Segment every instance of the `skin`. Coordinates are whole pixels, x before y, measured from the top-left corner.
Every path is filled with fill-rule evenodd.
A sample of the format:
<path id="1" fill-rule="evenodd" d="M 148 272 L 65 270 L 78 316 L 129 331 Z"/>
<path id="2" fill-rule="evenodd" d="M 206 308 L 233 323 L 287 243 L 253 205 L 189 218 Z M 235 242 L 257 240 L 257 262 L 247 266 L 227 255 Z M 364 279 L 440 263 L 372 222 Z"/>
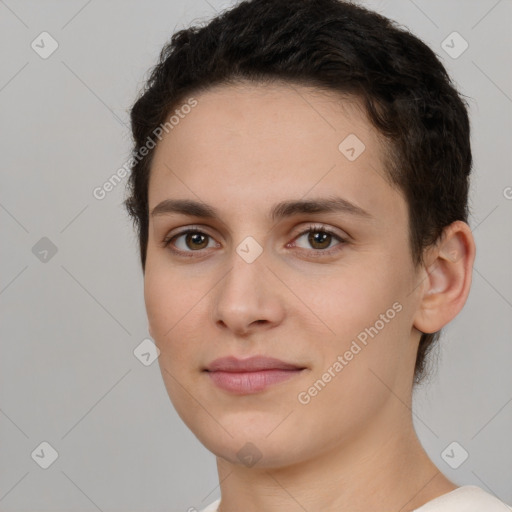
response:
<path id="1" fill-rule="evenodd" d="M 457 487 L 440 473 L 424 451 L 413 428 L 411 408 L 414 363 L 421 332 L 436 332 L 460 312 L 469 292 L 475 247 L 469 226 L 459 221 L 447 227 L 441 241 L 426 252 L 425 264 L 415 268 L 409 247 L 407 205 L 402 193 L 385 179 L 384 144 L 355 99 L 286 83 L 221 85 L 195 96 L 199 104 L 159 143 L 154 155 L 148 192 L 150 212 L 165 199 L 188 199 L 207 203 L 218 210 L 220 218 L 210 219 L 172 213 L 151 216 L 144 283 L 144 291 L 150 332 L 160 350 L 159 363 L 167 391 L 180 417 L 202 443 L 216 455 L 222 496 L 221 512 L 248 511 L 410 511 Z M 214 359 L 230 355 L 242 358 L 263 354 L 306 367 L 306 371 L 253 395 L 235 395 L 214 386 L 203 368 Z M 267 214 L 275 203 L 286 200 L 324 198 L 335 193 L 371 214 L 364 218 L 345 212 L 303 213 L 273 222 Z M 403 307 L 306 405 L 296 397 L 311 387 L 350 348 L 352 341 L 397 302 Z M 350 161 L 337 148 L 348 134 L 356 134 L 366 148 L 355 161 Z M 235 251 L 248 235 L 254 238 L 264 251 L 250 264 Z M 319 224 L 347 241 L 342 243 L 334 236 L 323 243 L 308 242 L 308 229 Z M 207 235 L 203 242 L 181 236 L 165 248 L 162 241 L 193 225 Z M 259 459 L 252 467 L 236 455 L 243 447 Z M 173 254 L 171 247 L 187 254 Z"/>

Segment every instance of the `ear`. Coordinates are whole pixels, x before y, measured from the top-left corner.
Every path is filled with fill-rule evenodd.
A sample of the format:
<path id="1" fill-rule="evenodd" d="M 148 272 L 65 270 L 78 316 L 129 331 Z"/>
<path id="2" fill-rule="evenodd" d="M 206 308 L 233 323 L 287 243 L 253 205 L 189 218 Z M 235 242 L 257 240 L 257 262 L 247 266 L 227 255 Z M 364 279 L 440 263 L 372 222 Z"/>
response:
<path id="1" fill-rule="evenodd" d="M 420 302 L 414 318 L 414 327 L 423 333 L 433 333 L 438 331 L 452 320 L 463 308 L 469 293 L 476 250 L 473 236 L 468 225 L 462 221 L 456 221 L 445 228 L 439 242 L 428 253 L 421 277 L 422 282 Z"/>

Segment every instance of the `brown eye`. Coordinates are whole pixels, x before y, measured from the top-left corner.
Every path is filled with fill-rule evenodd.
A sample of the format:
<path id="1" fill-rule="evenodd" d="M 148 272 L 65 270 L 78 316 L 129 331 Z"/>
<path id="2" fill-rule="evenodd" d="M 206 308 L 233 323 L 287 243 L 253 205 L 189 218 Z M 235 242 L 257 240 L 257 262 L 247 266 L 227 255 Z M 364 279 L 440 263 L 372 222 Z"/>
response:
<path id="1" fill-rule="evenodd" d="M 169 247 L 172 252 L 179 253 L 185 253 L 186 255 L 190 255 L 190 253 L 197 252 L 210 246 L 209 243 L 214 240 L 211 236 L 195 228 L 190 228 L 168 238 L 163 241 L 163 247 Z"/>
<path id="2" fill-rule="evenodd" d="M 332 248 L 333 251 L 340 249 L 347 242 L 345 239 L 328 228 L 321 226 L 310 226 L 307 230 L 301 233 L 295 240 L 294 245 L 309 251 L 311 253 L 321 254 L 324 253 L 330 253 Z M 304 246 L 297 242 L 307 236 L 306 243 L 307 247 Z M 339 242 L 333 244 L 333 241 Z"/>

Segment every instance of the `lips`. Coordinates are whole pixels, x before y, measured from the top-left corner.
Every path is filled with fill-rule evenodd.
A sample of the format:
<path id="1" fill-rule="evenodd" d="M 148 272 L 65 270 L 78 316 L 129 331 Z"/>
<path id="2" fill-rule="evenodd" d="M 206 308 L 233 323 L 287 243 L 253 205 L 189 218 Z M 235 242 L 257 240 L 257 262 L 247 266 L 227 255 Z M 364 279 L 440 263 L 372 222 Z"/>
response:
<path id="1" fill-rule="evenodd" d="M 206 371 L 215 372 L 215 371 L 232 372 L 253 372 L 263 370 L 299 370 L 304 369 L 304 367 L 290 363 L 285 362 L 274 358 L 262 356 L 256 356 L 246 359 L 238 359 L 232 356 L 221 358 L 215 360 L 206 367 Z"/>
<path id="2" fill-rule="evenodd" d="M 257 393 L 262 391 L 270 386 L 287 380 L 302 373 L 305 368 L 299 365 L 282 361 L 278 359 L 262 356 L 256 356 L 246 359 L 241 360 L 231 356 L 218 359 L 209 364 L 204 370 L 216 386 L 226 391 L 240 395 Z"/>

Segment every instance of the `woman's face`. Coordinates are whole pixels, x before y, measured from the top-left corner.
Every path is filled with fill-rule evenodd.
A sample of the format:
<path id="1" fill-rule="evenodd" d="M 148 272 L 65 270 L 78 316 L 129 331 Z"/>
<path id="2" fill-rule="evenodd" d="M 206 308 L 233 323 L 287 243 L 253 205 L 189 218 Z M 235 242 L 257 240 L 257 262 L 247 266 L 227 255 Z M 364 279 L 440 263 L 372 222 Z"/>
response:
<path id="1" fill-rule="evenodd" d="M 222 86 L 196 96 L 197 103 L 162 139 L 155 151 L 149 186 L 149 235 L 145 276 L 145 298 L 151 334 L 160 350 L 159 362 L 166 388 L 179 416 L 208 449 L 223 459 L 239 464 L 278 467 L 303 461 L 366 438 L 388 438 L 400 416 L 410 413 L 404 405 L 409 399 L 419 333 L 414 327 L 414 316 L 419 303 L 417 280 L 409 249 L 407 205 L 402 195 L 385 180 L 382 145 L 355 100 L 342 99 L 333 93 L 319 93 L 303 86 L 250 84 L 243 86 Z M 256 372 L 206 371 L 214 360 L 230 356 L 242 360 L 255 356 L 273 357 L 291 365 L 295 370 L 268 370 Z M 279 203 L 323 201 L 341 198 L 330 212 L 305 206 L 275 208 Z M 201 203 L 208 211 L 186 208 L 178 200 Z M 200 233 L 181 234 L 192 227 Z"/>

